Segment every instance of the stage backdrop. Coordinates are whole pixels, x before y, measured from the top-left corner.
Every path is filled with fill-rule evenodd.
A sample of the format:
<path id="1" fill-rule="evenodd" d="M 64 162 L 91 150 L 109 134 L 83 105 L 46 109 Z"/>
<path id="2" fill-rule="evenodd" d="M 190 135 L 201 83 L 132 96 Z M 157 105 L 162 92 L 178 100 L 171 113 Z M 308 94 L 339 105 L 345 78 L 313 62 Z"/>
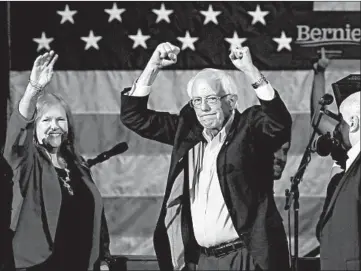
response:
<path id="1" fill-rule="evenodd" d="M 313 77 L 311 62 L 316 59 L 321 46 L 334 59 L 326 72 L 326 91 L 330 92 L 332 83 L 350 74 L 360 72 L 360 20 L 359 5 L 341 3 L 285 2 L 122 2 L 10 2 L 11 69 L 10 78 L 11 111 L 26 87 L 32 65 L 37 55 L 51 49 L 60 54 L 53 80 L 46 91 L 50 91 L 61 94 L 69 103 L 75 115 L 77 138 L 84 158 L 92 158 L 123 140 L 129 144 L 128 151 L 92 168 L 94 178 L 105 201 L 105 208 L 111 236 L 111 253 L 116 254 L 154 255 L 152 237 L 165 187 L 171 148 L 142 138 L 125 128 L 119 120 L 120 92 L 123 88 L 131 86 L 158 44 L 167 41 L 179 46 L 181 51 L 176 65 L 160 73 L 154 85 L 150 100 L 150 108 L 177 113 L 188 100 L 185 89 L 187 81 L 202 68 L 213 67 L 228 70 L 239 86 L 239 101 L 247 106 L 258 102 L 254 92 L 242 74 L 234 69 L 228 57 L 230 47 L 239 44 L 250 47 L 255 63 L 278 91 L 292 115 L 293 121 L 292 144 L 287 165 L 282 179 L 276 182 L 275 189 L 277 204 L 287 226 L 287 213 L 283 209 L 285 203 L 284 190 L 290 187 L 290 178 L 296 171 L 310 135 L 310 96 Z M 318 246 L 315 236 L 315 226 L 324 200 L 331 162 L 328 158 L 321 159 L 314 154 L 300 186 L 300 256 L 305 255 Z M 337 110 L 333 104 L 330 109 Z"/>

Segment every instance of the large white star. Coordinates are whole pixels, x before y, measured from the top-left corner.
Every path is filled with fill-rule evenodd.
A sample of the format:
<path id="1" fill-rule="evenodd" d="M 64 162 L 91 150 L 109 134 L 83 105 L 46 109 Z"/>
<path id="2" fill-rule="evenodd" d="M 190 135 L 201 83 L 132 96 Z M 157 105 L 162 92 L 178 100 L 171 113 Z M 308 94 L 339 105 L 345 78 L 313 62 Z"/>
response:
<path id="1" fill-rule="evenodd" d="M 248 39 L 244 38 L 242 38 L 238 37 L 238 34 L 235 30 L 232 38 L 225 38 L 225 39 L 229 44 L 230 42 L 231 48 L 232 49 L 237 46 L 241 46 L 243 42 L 244 42 Z"/>
<path id="2" fill-rule="evenodd" d="M 195 42 L 200 38 L 196 37 L 191 37 L 189 31 L 186 31 L 186 33 L 184 37 L 177 37 L 178 40 L 182 42 L 182 47 L 181 49 L 183 50 L 187 48 L 189 48 L 194 51 L 195 50 L 194 43 Z"/>
<path id="3" fill-rule="evenodd" d="M 108 21 L 109 22 L 110 22 L 115 19 L 119 21 L 120 22 L 122 22 L 121 14 L 127 10 L 123 8 L 118 8 L 116 3 L 113 3 L 112 9 L 104 9 L 104 11 L 110 15 Z"/>
<path id="4" fill-rule="evenodd" d="M 88 37 L 81 37 L 82 40 L 86 42 L 85 49 L 86 50 L 87 50 L 91 47 L 93 47 L 98 50 L 99 50 L 99 48 L 98 43 L 101 38 L 102 40 L 102 37 L 100 36 L 94 36 L 94 34 L 92 30 L 90 30 L 89 35 Z"/>
<path id="5" fill-rule="evenodd" d="M 66 22 L 67 21 L 68 21 L 74 24 L 74 21 L 73 16 L 78 12 L 75 10 L 70 10 L 68 5 L 66 5 L 64 11 L 57 11 L 58 14 L 62 16 L 61 22 L 60 23 L 62 24 Z"/>
<path id="6" fill-rule="evenodd" d="M 135 35 L 128 35 L 128 37 L 134 41 L 133 47 L 132 47 L 133 49 L 139 46 L 141 46 L 146 49 L 147 49 L 146 40 L 148 40 L 150 37 L 150 35 L 143 35 L 141 29 L 138 29 L 137 34 Z"/>
<path id="7" fill-rule="evenodd" d="M 165 9 L 165 6 L 163 2 L 160 9 L 152 9 L 153 13 L 155 13 L 157 16 L 156 23 L 161 22 L 159 21 L 164 20 L 168 23 L 170 23 L 169 15 L 173 13 L 173 10 L 169 10 Z"/>
<path id="8" fill-rule="evenodd" d="M 269 11 L 263 11 L 261 10 L 259 5 L 257 5 L 255 11 L 248 11 L 247 13 L 251 15 L 253 17 L 252 24 L 253 25 L 258 22 L 260 22 L 264 25 L 266 25 L 266 22 L 264 17 L 268 14 L 269 14 Z"/>
<path id="9" fill-rule="evenodd" d="M 39 51 L 43 48 L 50 50 L 50 42 L 51 42 L 55 39 L 53 38 L 47 38 L 45 32 L 42 32 L 41 37 L 39 38 L 33 38 L 33 41 L 37 43 L 38 43 L 37 51 Z"/>
<path id="10" fill-rule="evenodd" d="M 280 38 L 273 38 L 273 39 L 278 45 L 277 52 L 281 51 L 284 48 L 290 51 L 292 50 L 290 44 L 292 42 L 292 38 L 291 37 L 287 37 L 284 31 L 282 31 L 281 36 Z"/>
<path id="11" fill-rule="evenodd" d="M 214 23 L 218 25 L 218 22 L 216 17 L 222 13 L 221 11 L 214 11 L 212 5 L 209 5 L 209 7 L 207 11 L 200 11 L 201 14 L 205 16 L 205 20 L 203 24 L 206 25 L 207 23 L 212 21 Z"/>

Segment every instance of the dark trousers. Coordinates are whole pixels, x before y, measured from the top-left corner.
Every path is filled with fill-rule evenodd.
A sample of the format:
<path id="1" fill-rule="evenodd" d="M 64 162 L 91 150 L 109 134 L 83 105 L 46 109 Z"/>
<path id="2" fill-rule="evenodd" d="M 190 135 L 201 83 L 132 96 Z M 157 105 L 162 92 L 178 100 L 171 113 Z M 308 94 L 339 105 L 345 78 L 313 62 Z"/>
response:
<path id="1" fill-rule="evenodd" d="M 73 263 L 69 262 L 66 264 L 61 264 L 64 266 L 59 266 L 59 264 L 56 260 L 55 262 L 51 256 L 48 260 L 43 263 L 31 267 L 25 268 L 16 268 L 16 271 L 89 271 L 87 268 L 78 267 L 73 265 L 71 264 Z M 100 271 L 100 264 L 99 262 L 94 265 L 94 267 L 91 271 Z"/>
<path id="2" fill-rule="evenodd" d="M 76 266 L 72 266 L 72 262 L 66 262 L 61 264 L 61 267 L 59 261 L 54 261 L 52 257 L 50 255 L 50 258 L 46 261 L 40 264 L 31 267 L 25 268 L 17 268 L 16 271 L 87 271 L 87 268 L 80 268 Z"/>
<path id="3" fill-rule="evenodd" d="M 0 271 L 14 271 L 15 269 L 14 257 L 13 256 L 12 245 L 13 231 L 9 229 L 5 229 L 7 230 L 2 230 L 0 234 Z"/>
<path id="4" fill-rule="evenodd" d="M 42 263 L 31 267 L 25 268 L 17 268 L 16 271 L 48 271 L 52 270 L 57 271 L 63 271 L 55 265 L 54 261 L 53 260 L 52 262 L 50 257 L 48 260 Z M 71 271 L 73 271 L 72 269 Z"/>
<path id="5" fill-rule="evenodd" d="M 254 262 L 251 256 L 248 252 L 246 248 L 241 248 L 238 250 L 230 253 L 224 256 L 218 258 L 213 256 L 206 256 L 203 252 L 200 256 L 197 268 L 197 270 L 201 271 L 206 270 L 210 270 L 214 271 L 216 270 L 223 271 L 227 270 L 228 271 L 263 271 L 259 267 L 254 265 Z"/>

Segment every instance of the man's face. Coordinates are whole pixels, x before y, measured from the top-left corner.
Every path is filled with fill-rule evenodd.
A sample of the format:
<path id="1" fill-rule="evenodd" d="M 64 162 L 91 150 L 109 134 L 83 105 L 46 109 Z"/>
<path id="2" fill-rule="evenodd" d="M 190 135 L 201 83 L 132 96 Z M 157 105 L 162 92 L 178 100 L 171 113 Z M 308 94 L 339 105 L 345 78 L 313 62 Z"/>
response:
<path id="1" fill-rule="evenodd" d="M 226 96 L 220 99 L 214 104 L 209 104 L 212 102 L 207 102 L 206 98 L 215 100 L 214 97 L 221 97 L 225 95 L 225 92 L 221 88 L 220 82 L 209 80 L 205 78 L 197 78 L 194 82 L 192 92 L 192 99 L 201 100 L 201 104 L 197 107 L 194 108 L 198 119 L 202 126 L 207 129 L 216 129 L 220 130 L 223 126 L 224 122 L 230 115 L 233 109 L 229 100 L 228 99 L 231 95 Z"/>
<path id="2" fill-rule="evenodd" d="M 341 120 L 336 126 L 333 132 L 333 137 L 338 140 L 340 141 L 342 148 L 348 151 L 352 146 L 351 144 L 349 135 L 350 127 L 347 123 L 343 118 L 341 114 L 340 113 L 341 119 Z"/>
<path id="3" fill-rule="evenodd" d="M 274 176 L 274 180 L 279 180 L 281 177 L 287 161 L 287 155 L 290 148 L 290 142 L 287 142 L 283 144 L 280 149 L 277 150 L 274 154 L 274 161 L 273 166 Z"/>

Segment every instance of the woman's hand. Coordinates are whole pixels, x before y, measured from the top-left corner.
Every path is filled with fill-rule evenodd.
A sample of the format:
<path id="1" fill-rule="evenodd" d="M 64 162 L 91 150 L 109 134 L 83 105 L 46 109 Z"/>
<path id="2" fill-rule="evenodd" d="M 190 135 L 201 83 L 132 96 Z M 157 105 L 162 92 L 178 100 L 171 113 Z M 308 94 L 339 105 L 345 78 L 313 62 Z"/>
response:
<path id="1" fill-rule="evenodd" d="M 48 52 L 44 54 L 39 56 L 35 61 L 31 72 L 30 79 L 30 84 L 34 87 L 40 89 L 44 88 L 50 81 L 52 77 L 53 73 L 53 67 L 55 63 L 58 58 L 57 54 L 54 55 L 54 51 L 50 51 L 48 54 Z"/>

